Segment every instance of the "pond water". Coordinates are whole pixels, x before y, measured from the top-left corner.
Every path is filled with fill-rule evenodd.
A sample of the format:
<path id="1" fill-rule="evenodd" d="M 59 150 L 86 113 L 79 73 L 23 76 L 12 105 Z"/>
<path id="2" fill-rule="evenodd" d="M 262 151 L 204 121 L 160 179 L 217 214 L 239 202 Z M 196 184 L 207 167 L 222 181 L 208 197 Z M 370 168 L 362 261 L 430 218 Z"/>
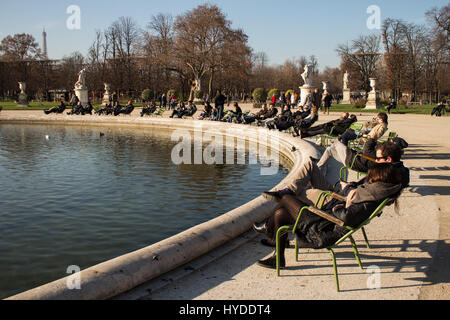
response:
<path id="1" fill-rule="evenodd" d="M 74 265 L 83 269 L 116 257 L 145 247 L 212 219 L 253 199 L 280 182 L 288 174 L 284 166 L 274 175 L 260 175 L 261 164 L 207 165 L 175 165 L 171 160 L 171 152 L 177 143 L 170 140 L 170 132 L 145 128 L 44 125 L 0 124 L 0 179 L 1 183 L 0 216 L 0 298 L 4 298 L 67 276 L 67 267 Z"/>

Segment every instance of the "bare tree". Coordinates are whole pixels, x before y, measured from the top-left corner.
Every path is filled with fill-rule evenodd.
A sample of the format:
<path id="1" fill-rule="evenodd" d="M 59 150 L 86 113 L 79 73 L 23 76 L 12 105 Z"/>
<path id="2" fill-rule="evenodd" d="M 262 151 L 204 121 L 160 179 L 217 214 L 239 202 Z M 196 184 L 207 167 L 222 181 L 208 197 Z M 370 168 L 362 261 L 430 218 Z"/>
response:
<path id="1" fill-rule="evenodd" d="M 352 41 L 352 45 L 342 44 L 338 46 L 337 50 L 344 64 L 345 65 L 354 70 L 359 81 L 359 87 L 367 92 L 371 91 L 370 82 L 370 78 L 375 76 L 377 65 L 380 55 L 380 37 L 376 35 L 371 35 L 367 36 L 361 36 L 357 39 Z"/>
<path id="2" fill-rule="evenodd" d="M 401 30 L 402 35 L 405 40 L 406 49 L 407 55 L 406 54 L 407 66 L 406 72 L 407 74 L 407 87 L 412 93 L 414 98 L 417 96 L 417 91 L 419 80 L 421 76 L 423 69 L 423 56 L 425 41 L 426 36 L 424 27 L 411 23 L 403 23 Z"/>
<path id="3" fill-rule="evenodd" d="M 204 4 L 178 17 L 177 18 L 174 27 L 176 33 L 175 40 L 175 56 L 180 63 L 188 67 L 192 75 L 192 80 L 200 84 L 204 75 L 209 71 L 210 75 L 209 88 L 209 95 L 211 95 L 212 89 L 212 82 L 214 78 L 214 74 L 218 65 L 216 64 L 230 33 L 230 23 L 220 9 L 215 5 Z"/>

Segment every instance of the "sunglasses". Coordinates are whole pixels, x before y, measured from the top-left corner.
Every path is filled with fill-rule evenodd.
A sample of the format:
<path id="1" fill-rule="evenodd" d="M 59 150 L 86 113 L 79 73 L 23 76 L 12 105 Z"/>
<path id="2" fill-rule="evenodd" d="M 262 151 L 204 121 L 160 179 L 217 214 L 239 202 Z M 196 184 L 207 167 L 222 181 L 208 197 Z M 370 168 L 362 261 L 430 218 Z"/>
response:
<path id="1" fill-rule="evenodd" d="M 374 158 L 378 161 L 381 160 L 385 160 L 388 158 L 386 157 L 378 157 Z"/>

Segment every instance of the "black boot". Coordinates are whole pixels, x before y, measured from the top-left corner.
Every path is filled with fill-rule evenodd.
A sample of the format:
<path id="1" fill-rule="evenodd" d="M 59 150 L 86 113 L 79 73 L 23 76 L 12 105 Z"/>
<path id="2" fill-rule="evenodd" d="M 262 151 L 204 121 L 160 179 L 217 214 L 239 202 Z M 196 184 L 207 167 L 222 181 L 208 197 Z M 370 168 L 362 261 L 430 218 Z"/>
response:
<path id="1" fill-rule="evenodd" d="M 266 191 L 262 193 L 262 196 L 266 199 L 270 201 L 276 202 L 280 202 L 283 196 L 286 195 L 295 195 L 295 193 L 291 190 L 288 188 L 284 189 L 283 190 L 270 192 L 271 191 Z"/>
<path id="2" fill-rule="evenodd" d="M 272 256 L 264 260 L 259 260 L 257 263 L 258 265 L 263 267 L 272 269 L 276 269 L 276 253 L 274 252 Z M 285 260 L 284 256 L 280 256 L 280 266 L 279 264 L 280 269 L 285 268 Z"/>
<path id="3" fill-rule="evenodd" d="M 271 239 L 261 239 L 261 244 L 265 246 L 275 248 L 276 246 L 276 241 Z M 290 243 L 289 238 L 287 238 L 285 248 L 290 248 Z"/>

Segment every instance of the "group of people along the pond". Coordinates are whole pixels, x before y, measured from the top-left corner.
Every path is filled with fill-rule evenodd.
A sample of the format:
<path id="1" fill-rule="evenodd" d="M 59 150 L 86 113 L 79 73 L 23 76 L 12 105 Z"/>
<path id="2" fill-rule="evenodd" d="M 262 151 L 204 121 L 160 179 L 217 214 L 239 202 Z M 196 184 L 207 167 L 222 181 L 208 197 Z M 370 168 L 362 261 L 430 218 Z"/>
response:
<path id="1" fill-rule="evenodd" d="M 283 105 L 280 115 L 273 102 L 269 107 L 265 103 L 255 115 L 249 112 L 243 113 L 236 101 L 233 110 L 224 111 L 226 98 L 219 90 L 214 100 L 214 107 L 208 102 L 204 102 L 204 107 L 197 119 L 201 120 L 222 121 L 249 124 L 255 123 L 260 126 L 283 131 L 292 127 L 295 135 L 305 138 L 321 134 L 329 134 L 331 130 L 340 137 L 326 149 L 320 159 L 309 158 L 296 173 L 295 181 L 284 190 L 268 191 L 263 193 L 264 198 L 277 203 L 270 217 L 263 222 L 255 223 L 253 227 L 255 231 L 265 234 L 266 238 L 261 240 L 262 245 L 275 247 L 276 232 L 281 226 L 294 224 L 302 207 L 313 206 L 323 191 L 330 191 L 338 196 L 327 198 L 320 210 L 344 222 L 345 226 L 356 227 L 368 218 L 373 211 L 387 198 L 392 199 L 395 204 L 403 189 L 409 185 L 409 169 L 404 166 L 401 160 L 403 149 L 409 146 L 403 139 L 397 138 L 381 143 L 377 140 L 388 130 L 388 117 L 386 113 L 380 113 L 359 132 L 349 128 L 357 120 L 356 116 L 345 113 L 338 119 L 316 126 L 312 126 L 318 119 L 318 113 L 321 106 L 314 95 L 308 95 L 304 106 L 293 113 L 289 104 Z M 349 230 L 306 210 L 302 215 L 295 233 L 301 247 L 318 249 L 330 246 Z M 343 165 L 367 175 L 358 182 L 343 182 L 333 185 L 326 180 L 327 164 L 332 157 Z M 100 115 L 110 115 L 129 114 L 135 109 L 131 100 L 124 108 L 116 101 L 113 105 L 109 104 L 95 112 Z M 193 117 L 198 110 L 192 100 L 186 106 L 181 101 L 172 111 L 171 118 Z M 75 97 L 71 103 L 73 108 L 69 114 L 92 114 L 92 107 L 89 103 L 85 108 Z M 280 268 L 286 267 L 284 253 L 289 243 L 288 234 L 281 236 L 280 247 Z M 276 251 L 271 256 L 257 262 L 261 267 L 276 268 Z M 154 114 L 159 107 L 153 102 L 142 109 L 141 116 Z M 348 143 L 356 139 L 364 139 L 362 152 L 353 150 Z M 62 100 L 60 106 L 45 111 L 45 113 L 61 113 L 66 109 Z"/>

